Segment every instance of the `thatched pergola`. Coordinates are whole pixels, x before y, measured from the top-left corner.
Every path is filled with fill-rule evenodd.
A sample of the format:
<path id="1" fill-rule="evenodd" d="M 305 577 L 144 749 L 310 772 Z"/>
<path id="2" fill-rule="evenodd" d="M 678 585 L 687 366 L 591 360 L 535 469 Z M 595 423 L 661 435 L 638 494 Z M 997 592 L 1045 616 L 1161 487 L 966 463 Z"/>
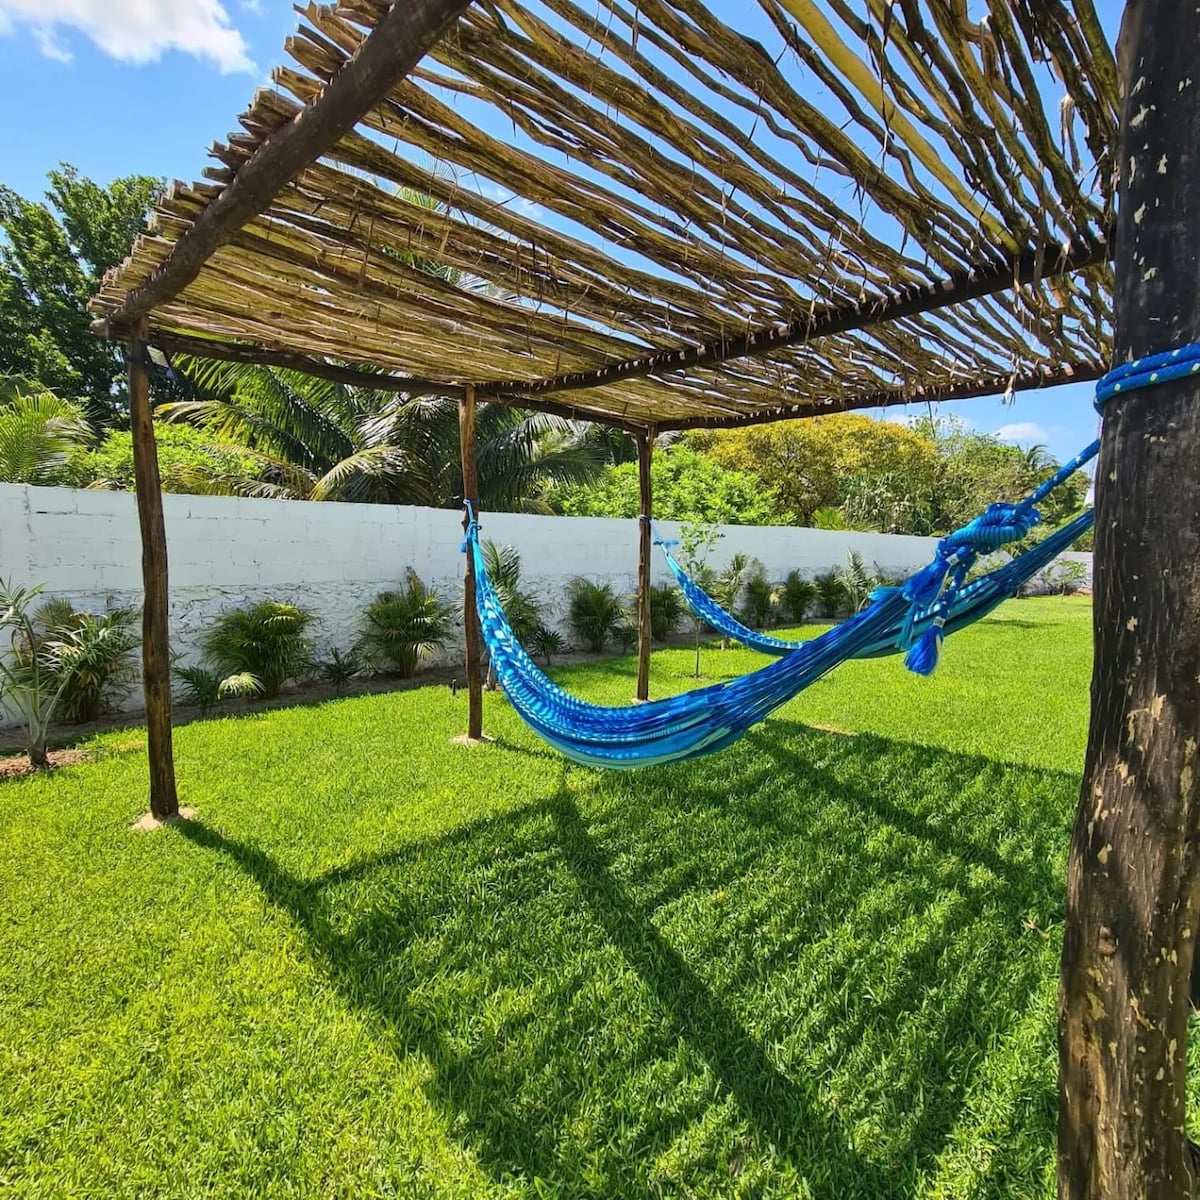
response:
<path id="1" fill-rule="evenodd" d="M 659 431 L 725 427 L 927 400 L 949 400 L 1098 378 L 1117 349 L 1123 358 L 1200 338 L 1195 298 L 1196 204 L 1186 199 L 1200 117 L 1186 58 L 1200 28 L 1162 0 L 1144 0 L 1128 23 L 1136 79 L 1122 119 L 1122 73 L 1090 0 L 990 0 L 978 21 L 961 0 L 763 0 L 732 13 L 707 0 L 498 0 L 346 0 L 306 9 L 283 66 L 221 144 L 203 183 L 172 185 L 128 261 L 108 278 L 95 301 L 98 333 L 128 342 L 146 577 L 145 671 L 154 813 L 177 811 L 170 736 L 166 557 L 144 347 L 288 367 L 352 383 L 460 398 L 465 490 L 474 492 L 473 420 L 476 398 L 620 426 L 639 444 L 644 513 L 651 513 L 649 457 Z M 1097 565 L 1098 677 L 1132 637 L 1144 649 L 1094 722 L 1081 819 L 1073 848 L 1063 1034 L 1063 1195 L 1133 1195 L 1149 1179 L 1173 1197 L 1190 1177 L 1182 1135 L 1152 1134 L 1179 1125 L 1187 983 L 1200 885 L 1189 840 L 1200 827 L 1184 732 L 1154 728 L 1137 740 L 1141 775 L 1134 781 L 1117 730 L 1140 696 L 1167 694 L 1180 711 L 1199 712 L 1195 680 L 1163 688 L 1147 657 L 1194 602 L 1182 563 L 1199 538 L 1191 512 L 1142 561 L 1128 550 L 1128 492 L 1103 481 L 1126 472 L 1146 497 L 1195 477 L 1183 450 L 1146 450 L 1142 423 L 1190 411 L 1184 384 L 1151 401 L 1123 398 L 1102 461 Z M 1158 854 L 1183 867 L 1124 902 L 1108 887 L 1110 855 L 1141 872 L 1152 826 Z M 1151 1033 L 1128 1025 L 1120 999 L 1140 989 L 1170 941 L 1171 998 L 1137 1000 Z M 1177 570 L 1149 614 L 1121 633 L 1139 569 Z M 647 694 L 649 529 L 641 522 L 639 695 Z M 469 574 L 466 601 L 472 737 L 481 732 L 478 638 Z M 1129 956 L 1094 946 L 1096 928 L 1141 947 Z M 1155 817 L 1118 830 L 1139 802 Z M 1158 783 L 1176 770 L 1170 803 Z"/>

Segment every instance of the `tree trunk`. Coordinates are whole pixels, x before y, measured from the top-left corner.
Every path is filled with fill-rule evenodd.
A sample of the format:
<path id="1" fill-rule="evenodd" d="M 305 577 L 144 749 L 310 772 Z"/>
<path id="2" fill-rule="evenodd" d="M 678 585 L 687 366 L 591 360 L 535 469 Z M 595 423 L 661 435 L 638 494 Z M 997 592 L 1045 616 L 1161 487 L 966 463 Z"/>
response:
<path id="1" fill-rule="evenodd" d="M 1084 781 L 1071 844 L 1059 1014 L 1060 1084 L 1058 1182 L 1060 1200 L 1186 1200 L 1195 1190 L 1185 1128 L 1187 1028 L 1193 953 L 1200 912 L 1200 801 L 1196 752 L 1200 721 L 1200 388 L 1192 379 L 1115 397 L 1106 405 L 1097 483 L 1095 570 L 1095 649 L 1091 717 Z M 1200 68 L 1200 18 L 1194 5 L 1142 0 L 1129 8 L 1121 40 L 1125 82 L 1116 266 L 1115 361 L 1119 362 L 1200 340 Z"/>
<path id="2" fill-rule="evenodd" d="M 137 319 L 128 347 L 129 391 L 137 502 L 142 546 L 142 567 L 144 591 L 142 652 L 144 697 L 147 716 L 151 814 L 159 820 L 176 816 L 179 810 L 173 761 L 167 553 L 160 477 L 145 361 L 146 317 Z"/>
<path id="3" fill-rule="evenodd" d="M 476 599 L 474 558 L 467 553 L 464 580 L 464 626 L 466 669 L 468 688 L 468 739 L 477 740 L 482 739 L 482 705 L 483 679 L 481 665 L 481 634 Z M 475 388 L 468 385 L 459 403 L 460 445 L 464 492 L 464 498 L 474 504 L 478 515 L 478 485 L 475 448 Z M 465 512 L 463 522 L 465 531 L 470 520 Z"/>
<path id="4" fill-rule="evenodd" d="M 652 641 L 650 595 L 652 558 L 652 543 L 650 522 L 652 505 L 651 465 L 654 441 L 654 429 L 648 429 L 637 436 L 640 502 L 642 518 L 639 522 L 638 616 L 638 654 L 636 698 L 643 701 L 648 700 L 651 645 Z"/>
<path id="5" fill-rule="evenodd" d="M 50 764 L 47 751 L 45 735 L 42 735 L 32 740 L 28 750 L 28 754 L 31 765 L 34 769 L 48 768 Z"/>

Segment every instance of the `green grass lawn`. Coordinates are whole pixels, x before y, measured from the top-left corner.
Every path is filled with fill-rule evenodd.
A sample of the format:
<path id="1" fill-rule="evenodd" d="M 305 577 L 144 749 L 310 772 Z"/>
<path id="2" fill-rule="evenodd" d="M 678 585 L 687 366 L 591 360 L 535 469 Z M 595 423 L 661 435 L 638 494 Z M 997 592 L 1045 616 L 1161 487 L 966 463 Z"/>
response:
<path id="1" fill-rule="evenodd" d="M 1066 851 L 1084 744 L 1091 648 L 1087 600 L 1016 601 L 947 644 L 936 676 L 911 677 L 897 659 L 847 665 L 722 755 L 691 764 L 619 775 L 574 768 L 542 748 L 497 695 L 486 700 L 490 747 L 450 746 L 465 721 L 465 696 L 434 687 L 189 725 L 176 732 L 181 798 L 200 809 L 197 822 L 146 836 L 128 831 L 147 795 L 142 733 L 104 735 L 90 764 L 0 786 L 0 1194 L 16 1197 L 603 1197 L 1020 1198 L 1052 1195 L 1055 1003 Z M 573 691 L 623 704 L 632 692 L 632 661 L 623 658 L 560 671 Z M 657 653 L 652 677 L 659 693 L 692 686 L 690 650 Z M 743 672 L 766 661 L 746 652 L 711 650 L 702 657 L 709 677 Z"/>

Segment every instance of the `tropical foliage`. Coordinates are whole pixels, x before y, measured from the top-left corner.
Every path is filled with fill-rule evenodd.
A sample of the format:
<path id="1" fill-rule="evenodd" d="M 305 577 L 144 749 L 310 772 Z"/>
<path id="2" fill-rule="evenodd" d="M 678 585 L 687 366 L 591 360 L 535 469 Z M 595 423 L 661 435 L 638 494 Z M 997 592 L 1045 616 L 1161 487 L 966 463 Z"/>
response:
<path id="1" fill-rule="evenodd" d="M 378 670 L 393 671 L 402 678 L 410 678 L 415 674 L 418 664 L 448 643 L 452 633 L 453 606 L 445 602 L 409 569 L 404 587 L 379 594 L 366 610 L 361 628 L 358 649 L 368 665 Z"/>
<path id="2" fill-rule="evenodd" d="M 816 586 L 800 570 L 792 570 L 781 585 L 779 593 L 779 605 L 780 613 L 784 620 L 796 624 L 803 623 L 816 598 Z"/>
<path id="3" fill-rule="evenodd" d="M 210 398 L 170 403 L 159 410 L 166 419 L 192 424 L 223 445 L 238 448 L 253 464 L 252 472 L 234 471 L 222 480 L 227 491 L 243 494 L 297 499 L 416 504 L 456 508 L 462 496 L 457 402 L 441 397 L 409 397 L 386 391 L 349 386 L 280 369 L 194 360 L 186 367 L 198 390 Z M 540 413 L 527 413 L 497 405 L 480 404 L 475 415 L 481 504 L 491 510 L 539 508 L 538 495 L 549 484 L 578 484 L 593 478 L 602 465 L 598 450 L 584 438 L 580 428 L 560 418 Z"/>
<path id="4" fill-rule="evenodd" d="M 40 388 L 78 399 L 97 425 L 120 423 L 124 409 L 124 370 L 120 347 L 92 335 L 87 304 L 104 273 L 127 255 L 135 236 L 144 229 L 146 214 L 161 181 L 143 176 L 129 176 L 102 187 L 67 165 L 50 172 L 46 202 L 31 201 L 0 185 L 0 375 L 19 375 L 37 381 Z"/>
<path id="5" fill-rule="evenodd" d="M 533 594 L 523 587 L 521 558 L 516 548 L 510 545 L 502 545 L 489 540 L 483 542 L 482 547 L 487 573 L 515 636 L 521 643 L 528 645 L 543 623 L 543 610 Z"/>
<path id="6" fill-rule="evenodd" d="M 0 379 L 0 482 L 45 485 L 65 483 L 70 479 L 69 462 L 73 451 L 86 444 L 91 437 L 92 431 L 80 406 L 49 391 L 16 378 Z"/>
<path id="7" fill-rule="evenodd" d="M 35 620 L 43 658 L 51 671 L 65 682 L 60 703 L 60 717 L 72 722 L 92 722 L 131 690 L 137 677 L 137 665 L 133 653 L 140 643 L 137 608 L 118 608 L 102 613 L 75 610 L 65 599 L 52 599 L 37 609 Z"/>
<path id="8" fill-rule="evenodd" d="M 751 473 L 725 468 L 709 456 L 685 444 L 678 443 L 656 453 L 652 458 L 651 473 L 655 516 L 661 519 L 738 524 L 780 524 L 786 519 Z M 637 463 L 627 462 L 605 468 L 596 481 L 552 490 L 545 499 L 555 512 L 571 516 L 600 516 L 633 519 L 641 513 Z"/>
<path id="9" fill-rule="evenodd" d="M 199 428 L 159 422 L 156 431 L 157 456 L 164 491 L 175 493 L 220 494 L 235 490 L 229 481 L 244 481 L 244 490 L 251 490 L 261 468 L 255 456 L 236 444 L 222 440 Z M 110 429 L 96 446 L 75 450 L 64 473 L 73 485 L 108 490 L 134 490 L 135 482 L 132 437 L 130 431 Z"/>
<path id="10" fill-rule="evenodd" d="M 24 588 L 0 579 L 0 633 L 6 644 L 0 645 L 0 700 L 25 728 L 27 750 L 32 767 L 48 767 L 47 738 L 48 732 L 69 681 L 69 674 L 59 668 L 52 654 L 47 650 L 45 631 L 40 628 L 33 609 L 34 602 L 42 590 L 40 586 Z"/>
<path id="11" fill-rule="evenodd" d="M 568 624 L 575 635 L 592 653 L 602 653 L 609 641 L 617 637 L 622 627 L 626 624 L 624 605 L 609 585 L 577 576 L 568 583 Z"/>
<path id="12" fill-rule="evenodd" d="M 752 628 L 763 630 L 771 623 L 777 609 L 777 590 L 770 580 L 762 563 L 755 563 L 750 569 L 746 576 L 743 588 L 744 596 L 741 613 L 744 622 Z"/>
<path id="13" fill-rule="evenodd" d="M 665 642 L 674 634 L 684 616 L 685 606 L 682 594 L 676 585 L 664 583 L 651 586 L 649 592 L 650 604 L 651 638 L 657 642 Z"/>
<path id="14" fill-rule="evenodd" d="M 232 688 L 242 691 L 242 684 L 255 688 L 268 698 L 277 697 L 283 684 L 303 674 L 312 663 L 312 646 L 305 635 L 314 618 L 310 612 L 294 604 L 267 600 L 247 608 L 231 610 L 220 615 L 202 638 L 202 650 L 209 665 L 221 673 L 226 692 Z"/>

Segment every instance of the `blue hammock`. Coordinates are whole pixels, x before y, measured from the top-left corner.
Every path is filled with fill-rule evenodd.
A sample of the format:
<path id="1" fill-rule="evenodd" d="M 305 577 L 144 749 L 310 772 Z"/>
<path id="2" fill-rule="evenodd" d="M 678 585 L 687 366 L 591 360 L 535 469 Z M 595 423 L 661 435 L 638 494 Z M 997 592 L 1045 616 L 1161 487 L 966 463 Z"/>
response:
<path id="1" fill-rule="evenodd" d="M 474 560 L 478 612 L 495 675 L 519 714 L 548 743 L 576 762 L 606 767 L 631 768 L 688 759 L 720 750 L 841 662 L 851 658 L 907 651 L 906 666 L 923 675 L 934 669 L 943 636 L 984 616 L 1093 525 L 1089 510 L 1007 564 L 968 584 L 965 579 L 978 556 L 1024 538 L 1041 517 L 1034 506 L 1100 450 L 1098 439 L 1018 504 L 993 504 L 983 515 L 939 541 L 933 562 L 899 586 L 877 589 L 866 609 L 823 635 L 787 648 L 771 649 L 776 661 L 746 676 L 666 699 L 631 707 L 605 707 L 574 698 L 552 682 L 531 660 L 513 634 L 486 570 L 474 508 L 467 502 L 469 521 L 463 548 Z M 1115 394 L 1200 374 L 1200 342 L 1118 366 L 1097 384 L 1097 408 Z M 703 619 L 707 605 L 715 622 L 732 620 L 688 579 Z"/>
<path id="2" fill-rule="evenodd" d="M 614 768 L 633 768 L 689 759 L 725 748 L 776 709 L 843 661 L 910 648 L 910 666 L 925 673 L 932 668 L 942 636 L 984 615 L 1091 525 L 1090 511 L 997 571 L 970 584 L 962 583 L 970 563 L 979 551 L 1023 537 L 1039 518 L 1031 503 L 994 506 L 977 521 L 941 541 L 935 562 L 900 586 L 878 589 L 865 610 L 824 634 L 796 646 L 773 663 L 743 677 L 654 702 L 627 707 L 602 706 L 575 698 L 552 682 L 521 647 L 511 628 L 487 572 L 473 511 L 463 548 L 474 557 L 477 605 L 494 675 L 519 714 L 547 743 L 577 763 Z M 951 590 L 942 594 L 949 578 Z"/>
<path id="3" fill-rule="evenodd" d="M 951 633 L 985 616 L 1005 600 L 1015 595 L 1022 585 L 1047 566 L 1092 527 L 1094 514 L 1088 510 L 1026 552 L 958 589 L 940 614 L 932 609 L 919 612 L 912 624 L 918 636 L 927 631 L 941 614 L 945 633 Z M 761 653 L 781 657 L 803 646 L 806 642 L 779 638 L 747 627 L 724 609 L 691 578 L 670 552 L 670 541 L 658 539 L 668 566 L 694 615 L 722 636 Z M 903 652 L 909 648 L 902 623 L 898 623 L 880 642 L 854 657 L 874 657 Z"/>

